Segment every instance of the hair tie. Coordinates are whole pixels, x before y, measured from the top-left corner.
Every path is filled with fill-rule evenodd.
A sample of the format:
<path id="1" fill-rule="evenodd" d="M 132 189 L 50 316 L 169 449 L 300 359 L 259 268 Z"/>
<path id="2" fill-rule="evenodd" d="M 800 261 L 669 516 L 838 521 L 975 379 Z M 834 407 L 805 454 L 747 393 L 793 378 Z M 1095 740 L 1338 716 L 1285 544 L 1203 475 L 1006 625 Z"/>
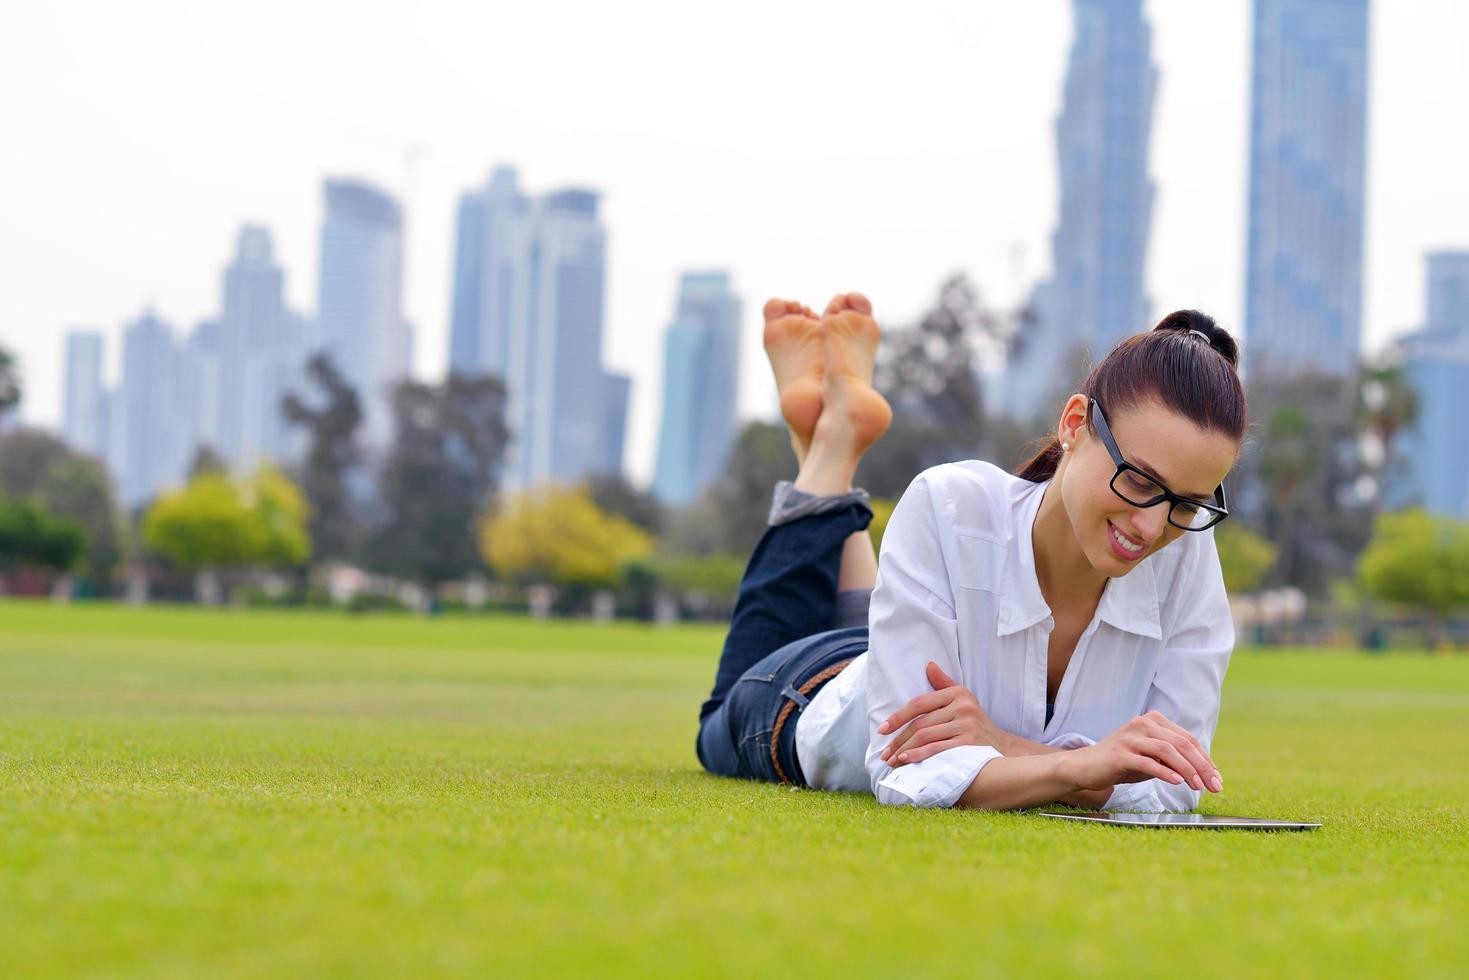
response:
<path id="1" fill-rule="evenodd" d="M 1211 340 L 1208 335 L 1203 332 L 1196 329 L 1189 329 L 1188 333 L 1195 335 L 1204 340 L 1206 344 L 1212 348 L 1213 345 Z"/>

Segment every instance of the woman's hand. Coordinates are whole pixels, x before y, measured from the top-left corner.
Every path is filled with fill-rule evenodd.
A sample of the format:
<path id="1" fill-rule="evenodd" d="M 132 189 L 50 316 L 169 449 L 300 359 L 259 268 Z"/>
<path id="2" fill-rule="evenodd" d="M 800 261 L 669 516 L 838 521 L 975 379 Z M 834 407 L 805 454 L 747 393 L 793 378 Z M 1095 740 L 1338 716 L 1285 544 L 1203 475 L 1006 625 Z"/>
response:
<path id="1" fill-rule="evenodd" d="M 991 745 L 1000 747 L 1012 737 L 993 723 L 973 693 L 947 676 L 937 664 L 930 661 L 926 668 L 926 676 L 935 691 L 911 699 L 879 726 L 878 733 L 885 734 L 909 725 L 882 750 L 881 759 L 894 767 L 921 761 L 948 749 L 963 745 Z"/>
<path id="2" fill-rule="evenodd" d="M 1222 775 L 1194 736 L 1158 712 L 1152 711 L 1129 721 L 1108 737 L 1090 746 L 1066 752 L 1060 766 L 1066 778 L 1085 790 L 1109 789 L 1119 783 L 1133 783 L 1158 778 L 1176 785 L 1185 783 L 1195 790 L 1223 791 Z"/>

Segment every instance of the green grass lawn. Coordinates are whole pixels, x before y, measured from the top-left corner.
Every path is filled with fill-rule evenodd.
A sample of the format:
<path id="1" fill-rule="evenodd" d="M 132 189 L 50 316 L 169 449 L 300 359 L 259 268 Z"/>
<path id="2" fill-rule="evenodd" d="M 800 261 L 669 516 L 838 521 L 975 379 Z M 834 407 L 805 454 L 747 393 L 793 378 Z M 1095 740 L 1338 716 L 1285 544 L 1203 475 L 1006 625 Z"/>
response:
<path id="1" fill-rule="evenodd" d="M 1215 751 L 1228 791 L 1204 803 L 1209 812 L 1319 819 L 1324 829 L 1308 833 L 1159 831 L 1072 824 L 1029 815 L 880 808 L 871 797 L 801 791 L 706 776 L 693 755 L 697 708 L 711 681 L 721 631 L 481 619 L 80 607 L 0 602 L 0 973 L 7 977 L 426 976 L 459 974 L 948 975 L 1449 975 L 1469 970 L 1469 658 L 1240 651 L 1230 670 Z"/>

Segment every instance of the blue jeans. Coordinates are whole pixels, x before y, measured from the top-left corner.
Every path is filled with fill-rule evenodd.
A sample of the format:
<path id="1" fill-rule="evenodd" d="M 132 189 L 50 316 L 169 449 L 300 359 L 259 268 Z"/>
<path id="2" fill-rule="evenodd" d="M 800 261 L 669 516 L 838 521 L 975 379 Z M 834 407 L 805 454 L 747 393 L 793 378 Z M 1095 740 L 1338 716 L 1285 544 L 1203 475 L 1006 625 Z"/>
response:
<path id="1" fill-rule="evenodd" d="M 866 529 L 872 517 L 871 509 L 858 501 L 837 509 L 767 528 L 745 570 L 711 694 L 702 706 L 696 752 L 705 769 L 716 775 L 780 782 L 775 761 L 795 785 L 806 785 L 793 745 L 797 718 L 815 691 L 803 696 L 798 689 L 821 670 L 867 651 L 868 637 L 865 612 L 858 617 L 862 625 L 846 625 L 838 617 L 838 578 L 843 544 L 852 533 Z M 771 739 L 777 717 L 787 702 L 794 705 L 782 728 L 773 760 Z"/>

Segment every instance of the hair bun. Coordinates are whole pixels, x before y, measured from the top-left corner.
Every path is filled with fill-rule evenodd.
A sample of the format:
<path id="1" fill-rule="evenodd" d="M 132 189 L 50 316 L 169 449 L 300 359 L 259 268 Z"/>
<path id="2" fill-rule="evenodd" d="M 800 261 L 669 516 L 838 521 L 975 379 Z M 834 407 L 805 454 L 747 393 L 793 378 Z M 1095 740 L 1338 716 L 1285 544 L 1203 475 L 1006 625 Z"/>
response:
<path id="1" fill-rule="evenodd" d="M 1207 340 L 1209 346 L 1222 355 L 1234 367 L 1238 368 L 1238 346 L 1233 337 L 1217 325 L 1213 318 L 1196 310 L 1179 310 L 1167 315 L 1154 327 L 1154 331 L 1194 332 L 1201 335 L 1198 339 Z"/>

